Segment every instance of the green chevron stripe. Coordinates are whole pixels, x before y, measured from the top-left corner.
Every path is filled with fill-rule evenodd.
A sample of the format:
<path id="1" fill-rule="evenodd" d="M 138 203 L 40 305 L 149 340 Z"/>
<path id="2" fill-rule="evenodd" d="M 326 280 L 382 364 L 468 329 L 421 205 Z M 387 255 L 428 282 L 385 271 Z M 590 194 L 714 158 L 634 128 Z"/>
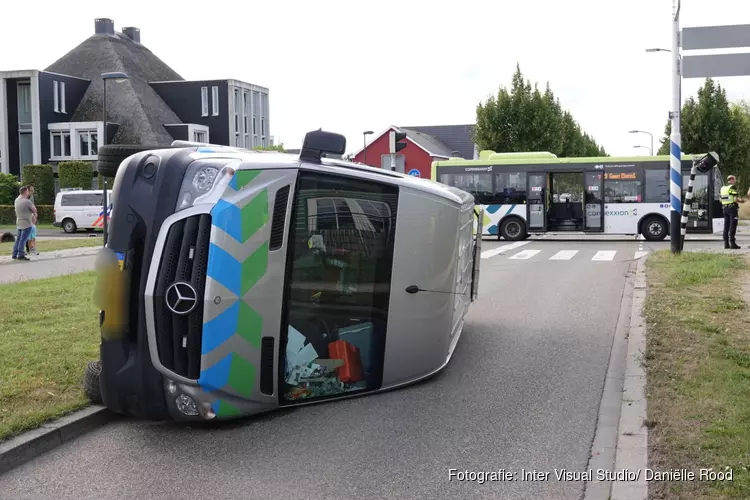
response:
<path id="1" fill-rule="evenodd" d="M 235 173 L 236 183 L 238 191 L 254 180 L 262 171 L 260 170 L 240 170 Z"/>
<path id="2" fill-rule="evenodd" d="M 230 371 L 228 381 L 228 385 L 240 395 L 247 397 L 251 395 L 255 379 L 255 366 L 237 354 L 233 353 L 230 367 Z"/>
<path id="3" fill-rule="evenodd" d="M 256 348 L 260 348 L 263 321 L 261 316 L 252 308 L 244 302 L 240 302 L 239 309 L 239 314 L 237 331 L 236 333 L 244 339 L 251 345 Z"/>
<path id="4" fill-rule="evenodd" d="M 241 295 L 246 294 L 266 272 L 268 261 L 269 244 L 267 240 L 252 254 L 242 263 L 242 284 Z"/>
<path id="5" fill-rule="evenodd" d="M 224 418 L 228 418 L 240 416 L 242 415 L 242 412 L 237 408 L 230 404 L 222 400 L 217 403 L 216 412 L 217 417 Z"/>
<path id="6" fill-rule="evenodd" d="M 268 199 L 268 193 L 266 189 L 263 189 L 246 205 L 241 209 L 242 233 L 242 241 L 245 242 L 266 224 L 269 218 Z"/>

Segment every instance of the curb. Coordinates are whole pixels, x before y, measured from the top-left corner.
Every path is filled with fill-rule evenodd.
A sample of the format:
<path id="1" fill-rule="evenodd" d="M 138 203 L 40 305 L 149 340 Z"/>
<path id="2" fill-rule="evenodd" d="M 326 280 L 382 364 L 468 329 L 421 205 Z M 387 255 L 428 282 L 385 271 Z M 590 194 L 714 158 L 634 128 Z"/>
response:
<path id="1" fill-rule="evenodd" d="M 28 264 L 32 264 L 34 262 L 41 262 L 65 258 L 78 257 L 82 256 L 97 255 L 103 247 L 97 246 L 91 247 L 83 247 L 59 250 L 43 253 L 42 255 L 34 257 Z M 0 259 L 0 265 L 17 264 L 10 256 L 2 256 Z"/>
<path id="2" fill-rule="evenodd" d="M 648 484 L 645 478 L 645 470 L 648 466 L 648 429 L 645 424 L 647 417 L 646 384 L 646 372 L 642 362 L 646 347 L 646 329 L 642 311 L 647 292 L 645 269 L 646 258 L 637 261 L 627 346 L 627 355 L 616 450 L 615 472 L 627 471 L 633 477 L 620 478 L 612 483 L 610 500 L 646 500 L 648 496 Z"/>
<path id="3" fill-rule="evenodd" d="M 115 419 L 116 415 L 100 405 L 93 405 L 86 408 L 45 424 L 37 428 L 22 433 L 6 441 L 0 443 L 0 475 L 5 473 L 49 451 L 84 434 L 101 427 Z"/>
<path id="4" fill-rule="evenodd" d="M 637 265 L 644 258 L 640 258 L 630 264 L 628 268 L 612 344 L 597 418 L 595 435 L 591 446 L 587 471 L 591 471 L 585 484 L 583 500 L 601 500 L 611 498 L 612 482 L 611 478 L 601 479 L 598 472 L 603 471 L 614 472 L 616 457 L 623 396 L 623 387 L 626 374 L 626 353 L 628 349 L 628 340 L 631 321 L 633 298 Z"/>

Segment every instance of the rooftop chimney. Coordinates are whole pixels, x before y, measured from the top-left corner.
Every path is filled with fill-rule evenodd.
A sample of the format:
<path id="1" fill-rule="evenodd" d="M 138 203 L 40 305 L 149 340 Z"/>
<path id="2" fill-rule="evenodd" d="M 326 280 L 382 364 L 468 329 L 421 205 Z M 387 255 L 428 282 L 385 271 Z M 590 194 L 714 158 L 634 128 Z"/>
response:
<path id="1" fill-rule="evenodd" d="M 133 41 L 137 43 L 140 43 L 140 32 L 139 28 L 133 27 L 126 27 L 122 29 L 122 33 Z"/>
<path id="2" fill-rule="evenodd" d="M 114 35 L 115 33 L 114 28 L 114 24 L 113 20 L 106 18 L 96 18 L 95 21 L 95 34 L 105 34 Z"/>

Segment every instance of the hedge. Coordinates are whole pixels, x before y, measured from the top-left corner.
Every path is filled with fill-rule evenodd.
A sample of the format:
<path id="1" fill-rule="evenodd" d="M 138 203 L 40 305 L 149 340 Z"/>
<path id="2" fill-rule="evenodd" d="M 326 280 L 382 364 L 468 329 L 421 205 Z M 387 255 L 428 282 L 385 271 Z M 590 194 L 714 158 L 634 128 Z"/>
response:
<path id="1" fill-rule="evenodd" d="M 82 161 L 66 161 L 58 164 L 58 173 L 60 188 L 80 188 L 86 190 L 92 189 L 93 173 L 94 172 L 90 162 Z"/>
<path id="2" fill-rule="evenodd" d="M 54 222 L 54 205 L 36 205 L 38 216 L 37 224 L 50 224 Z M 0 205 L 0 225 L 16 225 L 16 218 L 14 205 Z"/>
<path id="3" fill-rule="evenodd" d="M 20 183 L 15 175 L 11 174 L 0 173 L 0 205 L 13 205 L 15 199 L 18 197 L 19 193 Z"/>
<path id="4" fill-rule="evenodd" d="M 43 165 L 24 165 L 22 169 L 22 184 L 27 185 L 33 185 L 35 189 L 33 200 L 36 205 L 53 205 L 55 197 L 54 176 L 53 166 L 46 164 Z"/>

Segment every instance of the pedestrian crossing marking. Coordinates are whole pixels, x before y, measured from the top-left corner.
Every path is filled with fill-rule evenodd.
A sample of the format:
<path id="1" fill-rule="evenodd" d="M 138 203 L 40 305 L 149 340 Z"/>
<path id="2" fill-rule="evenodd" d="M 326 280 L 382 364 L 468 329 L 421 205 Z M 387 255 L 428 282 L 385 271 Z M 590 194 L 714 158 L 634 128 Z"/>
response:
<path id="1" fill-rule="evenodd" d="M 577 250 L 563 250 L 558 252 L 549 259 L 550 260 L 569 260 L 576 255 L 579 251 Z"/>
<path id="2" fill-rule="evenodd" d="M 591 260 L 594 261 L 610 261 L 614 259 L 616 252 L 617 251 L 597 251 L 597 252 Z"/>
<path id="3" fill-rule="evenodd" d="M 481 254 L 481 258 L 484 259 L 492 257 L 509 251 L 531 243 L 531 241 L 520 241 L 522 242 L 517 242 L 500 246 L 496 248 L 484 251 Z"/>
<path id="4" fill-rule="evenodd" d="M 527 260 L 537 257 L 537 261 L 542 259 L 553 261 L 571 261 L 577 258 L 589 259 L 592 261 L 604 262 L 609 261 L 615 261 L 618 251 L 612 250 L 602 250 L 596 251 L 592 257 L 589 250 L 557 250 L 553 251 L 551 257 L 549 251 L 542 249 L 530 249 L 522 250 L 516 253 L 509 252 L 531 242 L 518 242 L 482 252 L 482 259 L 492 258 L 502 254 L 508 254 L 507 259 L 518 260 Z M 646 256 L 651 252 L 638 249 L 632 253 L 620 251 L 619 254 L 633 255 L 632 260 L 637 260 Z"/>
<path id="5" fill-rule="evenodd" d="M 525 260 L 530 258 L 541 252 L 541 250 L 524 250 L 508 258 L 513 259 L 518 259 Z"/>

